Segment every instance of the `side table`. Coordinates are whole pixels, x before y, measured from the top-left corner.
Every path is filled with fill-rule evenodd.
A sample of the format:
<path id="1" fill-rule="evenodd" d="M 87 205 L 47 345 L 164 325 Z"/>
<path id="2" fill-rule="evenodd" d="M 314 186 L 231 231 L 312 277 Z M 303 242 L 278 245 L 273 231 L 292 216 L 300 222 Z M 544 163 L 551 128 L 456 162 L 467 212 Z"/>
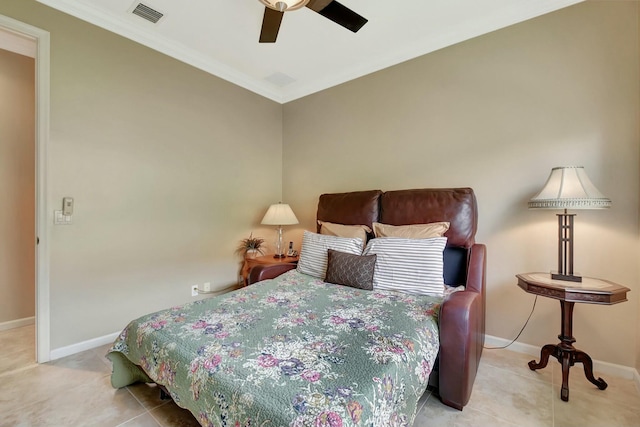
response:
<path id="1" fill-rule="evenodd" d="M 546 368 L 550 356 L 555 357 L 562 366 L 563 380 L 561 390 L 561 398 L 564 402 L 569 400 L 569 390 L 568 383 L 569 369 L 577 362 L 583 364 L 584 372 L 587 379 L 601 390 L 607 389 L 607 383 L 601 378 L 595 379 L 593 372 L 593 363 L 589 355 L 573 346 L 576 341 L 572 334 L 573 309 L 576 302 L 580 303 L 603 304 L 610 305 L 626 301 L 626 294 L 630 289 L 609 281 L 592 278 L 583 277 L 582 282 L 572 282 L 552 279 L 549 273 L 529 273 L 516 275 L 519 287 L 529 293 L 559 300 L 561 307 L 561 332 L 558 336 L 561 342 L 556 345 L 550 344 L 544 345 L 541 350 L 540 362 L 531 361 L 527 364 L 531 370 Z"/>
<path id="2" fill-rule="evenodd" d="M 253 258 L 245 258 L 241 272 L 242 278 L 243 286 L 248 286 L 248 278 L 250 270 L 255 266 L 260 264 L 265 265 L 279 264 L 290 263 L 296 264 L 299 258 L 298 256 L 292 257 L 287 256 L 283 258 L 276 258 L 272 255 L 266 255 Z"/>

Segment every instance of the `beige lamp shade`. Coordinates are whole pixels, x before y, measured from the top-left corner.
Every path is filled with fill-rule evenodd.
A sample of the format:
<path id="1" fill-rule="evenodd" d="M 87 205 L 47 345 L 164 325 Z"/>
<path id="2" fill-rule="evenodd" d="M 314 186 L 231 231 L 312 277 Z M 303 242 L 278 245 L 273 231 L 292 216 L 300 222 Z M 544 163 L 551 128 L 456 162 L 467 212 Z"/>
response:
<path id="1" fill-rule="evenodd" d="M 288 204 L 279 203 L 277 204 L 272 204 L 268 209 L 261 222 L 261 224 L 266 225 L 292 225 L 300 223 L 292 210 Z"/>
<path id="2" fill-rule="evenodd" d="M 298 224 L 299 222 L 292 210 L 288 204 L 279 203 L 277 204 L 272 204 L 267 211 L 260 224 L 269 225 L 277 225 L 277 235 L 275 251 L 276 251 L 274 258 L 284 258 L 283 237 L 282 225 L 291 225 Z"/>
<path id="3" fill-rule="evenodd" d="M 558 270 L 551 273 L 551 279 L 577 282 L 582 282 L 581 276 L 574 274 L 574 220 L 575 214 L 568 214 L 567 209 L 602 209 L 611 207 L 611 200 L 607 198 L 595 187 L 586 174 L 583 167 L 572 167 L 554 167 L 542 190 L 528 202 L 528 207 L 534 209 L 562 209 L 563 213 L 556 214 L 558 218 Z"/>
<path id="4" fill-rule="evenodd" d="M 528 207 L 534 209 L 602 209 L 611 207 L 611 200 L 605 197 L 593 184 L 588 177 L 583 167 L 573 166 L 568 167 L 554 167 L 543 189 L 529 201 Z"/>

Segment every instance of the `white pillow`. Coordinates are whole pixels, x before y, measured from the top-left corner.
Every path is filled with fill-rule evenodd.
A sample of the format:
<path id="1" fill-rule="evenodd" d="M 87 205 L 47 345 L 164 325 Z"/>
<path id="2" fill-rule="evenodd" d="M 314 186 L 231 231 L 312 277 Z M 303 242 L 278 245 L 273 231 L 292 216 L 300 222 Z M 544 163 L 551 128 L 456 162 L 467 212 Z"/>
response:
<path id="1" fill-rule="evenodd" d="M 299 261 L 297 265 L 297 270 L 301 273 L 307 274 L 324 280 L 328 262 L 328 249 L 332 249 L 351 254 L 360 255 L 362 254 L 364 243 L 362 239 L 358 238 L 349 238 L 325 235 L 304 231 Z"/>
<path id="2" fill-rule="evenodd" d="M 373 281 L 373 290 L 395 290 L 407 293 L 439 296 L 443 296 L 445 288 L 443 269 L 443 253 L 447 240 L 446 236 L 426 239 L 382 238 L 371 239 L 364 250 L 364 255 L 377 255 Z"/>

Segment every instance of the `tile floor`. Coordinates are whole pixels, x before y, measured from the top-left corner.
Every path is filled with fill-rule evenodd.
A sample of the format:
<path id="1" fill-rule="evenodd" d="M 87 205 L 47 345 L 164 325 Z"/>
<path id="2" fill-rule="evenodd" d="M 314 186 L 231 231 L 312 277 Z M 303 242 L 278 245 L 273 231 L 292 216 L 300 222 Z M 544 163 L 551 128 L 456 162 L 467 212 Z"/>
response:
<path id="1" fill-rule="evenodd" d="M 0 332 L 0 426 L 71 426 L 178 427 L 199 426 L 191 414 L 169 401 L 161 401 L 156 387 L 139 384 L 115 391 L 109 384 L 110 363 L 104 356 L 108 345 L 40 365 L 34 363 L 34 334 L 32 326 Z M 640 394 L 633 381 L 610 376 L 605 377 L 609 387 L 602 392 L 586 380 L 579 365 L 572 369 L 570 380 L 570 402 L 562 402 L 559 397 L 561 378 L 560 366 L 553 358 L 545 369 L 534 372 L 528 369 L 527 364 L 531 356 L 506 350 L 485 350 L 470 402 L 462 412 L 446 407 L 432 394 L 427 392 L 421 400 L 414 427 L 461 426 L 546 426 L 555 427 L 640 426 Z"/>

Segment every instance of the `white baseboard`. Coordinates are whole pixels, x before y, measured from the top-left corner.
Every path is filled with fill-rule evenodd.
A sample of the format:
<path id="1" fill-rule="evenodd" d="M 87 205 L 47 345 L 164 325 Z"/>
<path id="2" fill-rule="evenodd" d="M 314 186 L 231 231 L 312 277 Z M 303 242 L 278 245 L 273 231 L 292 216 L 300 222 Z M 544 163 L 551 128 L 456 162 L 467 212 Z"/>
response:
<path id="1" fill-rule="evenodd" d="M 640 391 L 640 375 L 635 368 L 611 363 L 593 359 L 593 365 L 594 371 L 608 375 L 618 376 L 627 379 L 634 379 Z M 539 357 L 541 348 L 533 345 L 522 343 L 516 341 L 508 347 L 509 350 L 534 356 Z M 489 335 L 485 335 L 485 347 L 500 347 L 508 344 L 512 341 Z"/>
<path id="2" fill-rule="evenodd" d="M 108 344 L 113 343 L 122 331 L 118 331 L 111 334 L 81 342 L 67 346 L 51 350 L 50 355 L 50 360 L 54 360 L 98 347 Z M 200 292 L 200 294 L 211 294 L 216 295 L 228 292 L 235 289 L 236 284 L 232 284 L 227 287 L 210 292 Z"/>
<path id="3" fill-rule="evenodd" d="M 34 316 L 30 317 L 24 318 L 0 323 L 0 331 L 3 331 L 21 327 L 30 325 L 35 324 L 35 317 Z"/>
<path id="4" fill-rule="evenodd" d="M 54 360 L 88 350 L 108 344 L 112 343 L 119 336 L 120 332 L 116 332 L 111 334 L 74 344 L 52 350 L 50 354 L 50 360 Z"/>

